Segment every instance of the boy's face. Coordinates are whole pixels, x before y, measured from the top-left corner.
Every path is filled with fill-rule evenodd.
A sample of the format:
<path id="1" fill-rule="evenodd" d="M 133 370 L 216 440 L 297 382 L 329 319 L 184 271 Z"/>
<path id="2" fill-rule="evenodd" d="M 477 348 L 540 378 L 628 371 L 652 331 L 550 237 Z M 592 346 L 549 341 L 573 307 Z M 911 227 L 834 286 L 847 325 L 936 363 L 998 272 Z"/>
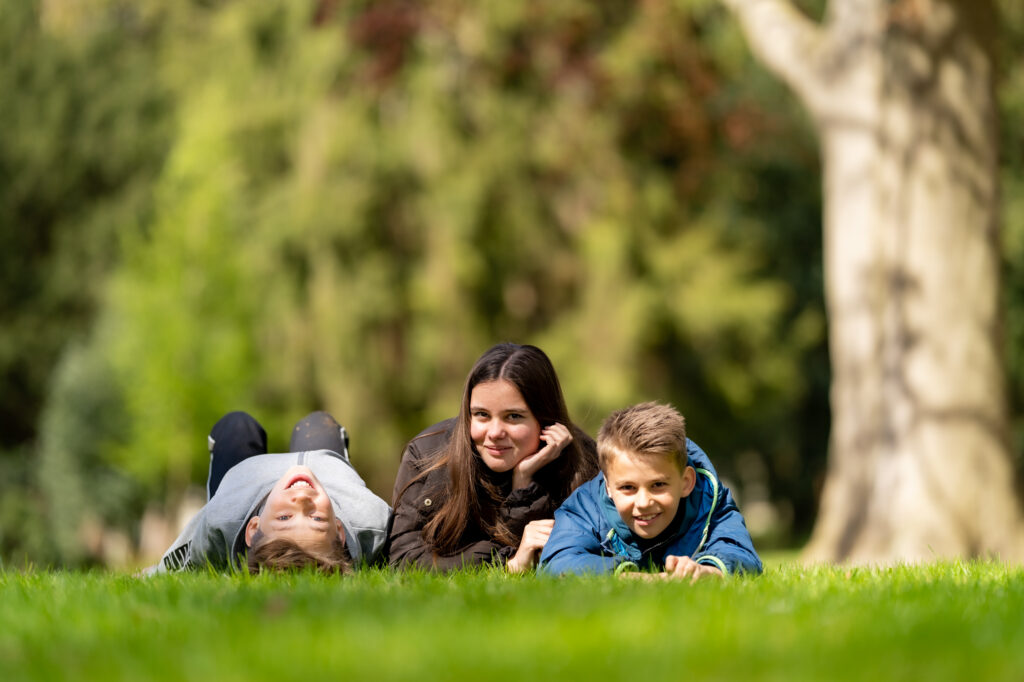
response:
<path id="1" fill-rule="evenodd" d="M 609 459 L 605 473 L 607 491 L 622 519 L 633 533 L 644 539 L 654 538 L 666 529 L 674 518 L 681 500 L 689 495 L 695 484 L 696 474 L 693 468 L 688 465 L 681 473 L 672 456 L 647 456 L 619 452 Z"/>
<path id="2" fill-rule="evenodd" d="M 336 537 L 344 541 L 344 530 L 340 521 L 336 518 L 332 503 L 321 483 L 309 467 L 297 465 L 288 469 L 275 484 L 269 494 L 261 514 L 250 519 L 246 528 L 246 544 L 251 547 L 255 533 L 259 529 L 268 540 L 282 538 L 289 539 L 305 549 L 325 552 L 330 549 Z"/>

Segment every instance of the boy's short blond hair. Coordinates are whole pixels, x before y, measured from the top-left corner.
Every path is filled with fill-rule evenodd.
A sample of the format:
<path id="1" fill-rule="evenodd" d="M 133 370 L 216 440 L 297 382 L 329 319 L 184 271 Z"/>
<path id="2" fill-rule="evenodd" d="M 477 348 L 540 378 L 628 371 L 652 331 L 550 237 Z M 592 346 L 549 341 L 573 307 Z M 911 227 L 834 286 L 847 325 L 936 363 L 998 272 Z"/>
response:
<path id="1" fill-rule="evenodd" d="M 604 421 L 597 436 L 597 446 L 601 471 L 607 473 L 608 465 L 616 455 L 623 454 L 649 456 L 653 455 L 670 456 L 681 473 L 687 467 L 685 420 L 681 413 L 672 406 L 653 402 L 646 402 L 611 413 Z"/>

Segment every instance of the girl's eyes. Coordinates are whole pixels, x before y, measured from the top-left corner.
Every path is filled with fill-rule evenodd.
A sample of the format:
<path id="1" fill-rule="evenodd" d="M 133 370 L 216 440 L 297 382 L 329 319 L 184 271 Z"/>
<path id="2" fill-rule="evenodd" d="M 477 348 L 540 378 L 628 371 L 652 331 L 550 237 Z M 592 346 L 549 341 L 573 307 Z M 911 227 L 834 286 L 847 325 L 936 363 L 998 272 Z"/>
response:
<path id="1" fill-rule="evenodd" d="M 314 521 L 321 522 L 325 522 L 327 521 L 326 517 L 317 515 L 312 517 Z"/>
<path id="2" fill-rule="evenodd" d="M 510 421 L 519 421 L 525 419 L 526 417 L 525 413 L 512 412 L 505 414 L 504 419 Z M 471 413 L 471 418 L 485 421 L 490 419 L 491 417 L 490 413 L 483 411 L 476 411 Z"/>
<path id="3" fill-rule="evenodd" d="M 290 517 L 290 515 L 284 514 L 283 514 L 276 517 L 276 520 L 283 521 L 287 521 Z"/>

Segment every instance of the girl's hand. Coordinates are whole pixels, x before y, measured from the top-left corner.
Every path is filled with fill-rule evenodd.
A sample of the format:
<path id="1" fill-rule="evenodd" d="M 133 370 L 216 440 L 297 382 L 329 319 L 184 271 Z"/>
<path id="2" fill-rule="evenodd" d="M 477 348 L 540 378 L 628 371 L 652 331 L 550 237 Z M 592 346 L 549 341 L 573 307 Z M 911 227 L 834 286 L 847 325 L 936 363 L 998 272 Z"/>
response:
<path id="1" fill-rule="evenodd" d="M 515 555 L 508 560 L 506 568 L 509 572 L 516 573 L 523 572 L 533 567 L 536 563 L 540 553 L 548 540 L 554 524 L 554 519 L 544 519 L 529 522 L 525 527 L 522 539 Z"/>
<path id="2" fill-rule="evenodd" d="M 563 450 L 573 439 L 570 430 L 558 422 L 542 429 L 540 436 L 544 445 L 536 453 L 526 456 L 513 468 L 513 489 L 525 488 L 531 483 L 536 472 L 557 458 Z"/>
<path id="3" fill-rule="evenodd" d="M 697 563 L 688 556 L 682 556 L 668 555 L 665 560 L 665 571 L 663 575 L 669 579 L 690 579 L 691 584 L 704 577 L 715 577 L 720 578 L 724 575 L 719 568 L 710 565 Z"/>

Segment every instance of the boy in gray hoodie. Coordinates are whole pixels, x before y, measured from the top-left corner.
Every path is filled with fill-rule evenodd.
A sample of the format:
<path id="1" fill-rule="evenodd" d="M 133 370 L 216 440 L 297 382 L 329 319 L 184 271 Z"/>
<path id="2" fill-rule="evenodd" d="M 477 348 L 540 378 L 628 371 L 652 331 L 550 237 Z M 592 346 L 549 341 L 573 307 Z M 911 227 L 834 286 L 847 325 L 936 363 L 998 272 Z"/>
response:
<path id="1" fill-rule="evenodd" d="M 370 564 L 378 558 L 385 543 L 391 514 L 391 506 L 368 489 L 349 461 L 347 433 L 327 412 L 314 412 L 299 422 L 294 428 L 288 453 L 267 454 L 266 433 L 257 421 L 245 412 L 231 412 L 220 419 L 211 431 L 208 442 L 211 455 L 207 503 L 193 518 L 158 563 L 147 571 L 154 573 L 210 566 L 219 570 L 246 566 L 253 573 L 265 568 L 282 569 L 312 565 L 325 572 L 349 572 L 353 564 Z"/>

